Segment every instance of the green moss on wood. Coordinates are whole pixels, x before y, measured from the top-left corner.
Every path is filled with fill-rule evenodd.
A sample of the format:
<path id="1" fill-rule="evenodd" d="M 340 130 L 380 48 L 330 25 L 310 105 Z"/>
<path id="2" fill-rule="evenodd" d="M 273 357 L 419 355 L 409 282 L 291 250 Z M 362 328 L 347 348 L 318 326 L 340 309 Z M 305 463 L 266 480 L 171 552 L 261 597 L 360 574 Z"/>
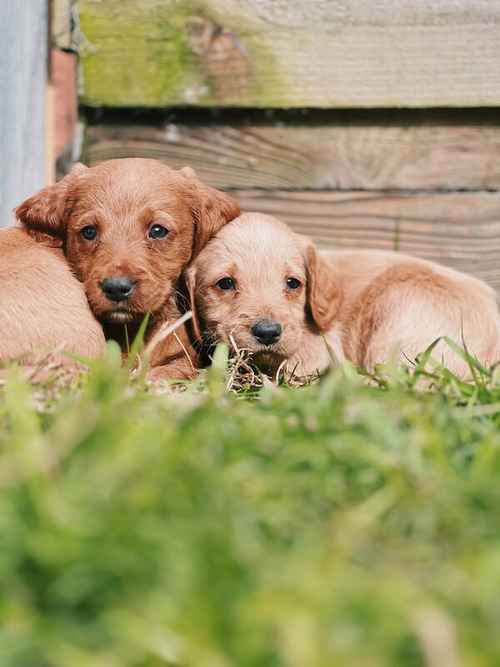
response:
<path id="1" fill-rule="evenodd" d="M 169 99 L 178 100 L 195 71 L 182 27 L 182 17 L 170 11 L 171 3 L 157 4 L 155 11 L 143 10 L 142 5 L 127 0 L 100 2 L 93 0 L 83 0 L 80 4 L 80 23 L 84 40 L 82 58 L 83 101 L 91 105 L 128 106 L 142 105 L 147 106 L 164 103 Z"/>
<path id="2" fill-rule="evenodd" d="M 210 3 L 175 0 L 80 0 L 79 5 L 81 31 L 83 38 L 81 55 L 82 102 L 90 106 L 124 106 L 157 107 L 177 105 L 256 105 L 265 106 L 276 102 L 276 93 L 257 74 L 264 67 L 269 75 L 273 61 L 271 50 L 264 45 L 260 37 L 257 43 L 241 17 L 219 15 Z M 213 39 L 222 39 L 229 43 L 235 55 L 229 62 L 230 68 L 217 62 L 217 48 L 211 55 L 204 51 L 202 34 L 200 49 L 193 43 L 192 30 L 195 22 L 213 27 Z M 266 76 L 265 81 L 279 81 L 280 77 Z"/>

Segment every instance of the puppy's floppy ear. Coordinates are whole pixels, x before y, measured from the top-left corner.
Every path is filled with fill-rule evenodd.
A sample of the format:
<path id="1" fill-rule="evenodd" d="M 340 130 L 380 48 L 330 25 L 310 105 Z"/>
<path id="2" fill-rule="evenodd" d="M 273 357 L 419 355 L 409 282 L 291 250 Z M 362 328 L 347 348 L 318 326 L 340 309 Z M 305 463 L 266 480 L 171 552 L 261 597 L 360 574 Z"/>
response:
<path id="1" fill-rule="evenodd" d="M 71 191 L 78 178 L 88 168 L 78 162 L 73 167 L 69 174 L 56 184 L 47 187 L 27 199 L 15 209 L 15 215 L 29 233 L 37 240 L 43 241 L 52 237 L 53 241 L 59 240 L 59 245 L 61 244 L 64 231 L 64 225 L 66 214 L 72 204 Z"/>
<path id="2" fill-rule="evenodd" d="M 303 254 L 306 266 L 307 282 L 307 302 L 312 317 L 316 325 L 321 332 L 328 331 L 332 326 L 338 314 L 342 301 L 342 291 L 334 274 L 333 268 L 330 264 L 319 252 L 311 241 L 305 239 L 303 247 Z"/>
<path id="3" fill-rule="evenodd" d="M 206 244 L 222 227 L 240 214 L 240 207 L 237 201 L 227 194 L 209 186 L 201 182 L 191 167 L 184 167 L 179 172 L 188 182 L 191 188 L 192 204 L 192 210 L 195 223 L 193 258 L 199 253 Z"/>
<path id="4" fill-rule="evenodd" d="M 189 306 L 192 312 L 192 321 L 193 333 L 196 341 L 201 341 L 202 337 L 195 294 L 196 286 L 196 267 L 192 265 L 185 271 L 185 281 L 189 302 Z"/>

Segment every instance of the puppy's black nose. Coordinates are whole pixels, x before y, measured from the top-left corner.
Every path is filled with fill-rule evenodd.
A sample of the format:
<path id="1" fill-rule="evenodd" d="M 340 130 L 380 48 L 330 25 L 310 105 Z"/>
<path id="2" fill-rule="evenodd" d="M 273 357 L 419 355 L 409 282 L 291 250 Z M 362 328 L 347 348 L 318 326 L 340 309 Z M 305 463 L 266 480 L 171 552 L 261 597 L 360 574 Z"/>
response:
<path id="1" fill-rule="evenodd" d="M 282 331 L 282 325 L 278 322 L 266 319 L 258 320 L 251 328 L 251 331 L 254 337 L 261 343 L 265 345 L 271 345 L 275 343 L 280 339 Z"/>
<path id="2" fill-rule="evenodd" d="M 102 290 L 108 299 L 115 302 L 120 302 L 126 300 L 131 295 L 135 288 L 135 282 L 126 277 L 111 277 L 103 280 L 100 285 Z"/>

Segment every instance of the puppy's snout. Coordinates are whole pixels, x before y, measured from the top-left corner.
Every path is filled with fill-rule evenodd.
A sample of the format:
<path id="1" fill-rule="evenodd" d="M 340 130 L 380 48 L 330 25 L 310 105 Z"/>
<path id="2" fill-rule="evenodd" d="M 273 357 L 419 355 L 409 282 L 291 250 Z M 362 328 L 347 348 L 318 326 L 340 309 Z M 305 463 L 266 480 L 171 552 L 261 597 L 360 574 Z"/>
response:
<path id="1" fill-rule="evenodd" d="M 275 343 L 280 339 L 282 332 L 282 327 L 280 323 L 272 320 L 263 319 L 256 322 L 251 328 L 252 335 L 261 343 L 265 345 L 271 345 Z"/>
<path id="2" fill-rule="evenodd" d="M 136 283 L 127 277 L 119 276 L 104 279 L 100 285 L 103 292 L 108 299 L 115 302 L 120 302 L 125 300 L 130 297 L 135 288 Z"/>

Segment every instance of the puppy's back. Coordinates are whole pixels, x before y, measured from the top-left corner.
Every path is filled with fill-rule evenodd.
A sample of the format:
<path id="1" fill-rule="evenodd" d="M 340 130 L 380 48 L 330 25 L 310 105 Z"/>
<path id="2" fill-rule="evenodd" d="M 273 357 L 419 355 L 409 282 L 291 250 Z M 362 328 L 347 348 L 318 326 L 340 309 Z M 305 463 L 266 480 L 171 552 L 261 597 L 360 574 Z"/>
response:
<path id="1" fill-rule="evenodd" d="M 0 360 L 21 358 L 27 361 L 34 361 L 49 352 L 62 348 L 67 352 L 88 357 L 96 357 L 103 351 L 105 342 L 102 329 L 91 313 L 82 285 L 72 274 L 60 249 L 48 247 L 34 240 L 23 229 L 11 228 L 0 231 Z"/>
<path id="2" fill-rule="evenodd" d="M 323 253 L 328 259 L 345 295 L 344 311 L 348 356 L 361 365 L 371 367 L 388 359 L 396 341 L 409 358 L 413 358 L 437 338 L 447 336 L 459 343 L 464 340 L 471 351 L 487 366 L 500 360 L 500 317 L 496 292 L 484 282 L 474 277 L 436 263 L 395 252 L 373 251 L 327 251 Z M 464 377 L 468 371 L 468 365 L 441 342 L 434 353 L 443 359 L 447 367 Z M 372 325 L 378 323 L 375 332 Z"/>
<path id="3" fill-rule="evenodd" d="M 352 299 L 357 297 L 362 290 L 378 276 L 388 269 L 401 265 L 411 266 L 432 272 L 444 277 L 456 284 L 462 286 L 483 298 L 498 302 L 498 294 L 483 281 L 472 276 L 435 262 L 393 251 L 371 250 L 322 250 L 321 253 L 330 263 L 340 279 L 346 284 L 342 285 Z"/>

